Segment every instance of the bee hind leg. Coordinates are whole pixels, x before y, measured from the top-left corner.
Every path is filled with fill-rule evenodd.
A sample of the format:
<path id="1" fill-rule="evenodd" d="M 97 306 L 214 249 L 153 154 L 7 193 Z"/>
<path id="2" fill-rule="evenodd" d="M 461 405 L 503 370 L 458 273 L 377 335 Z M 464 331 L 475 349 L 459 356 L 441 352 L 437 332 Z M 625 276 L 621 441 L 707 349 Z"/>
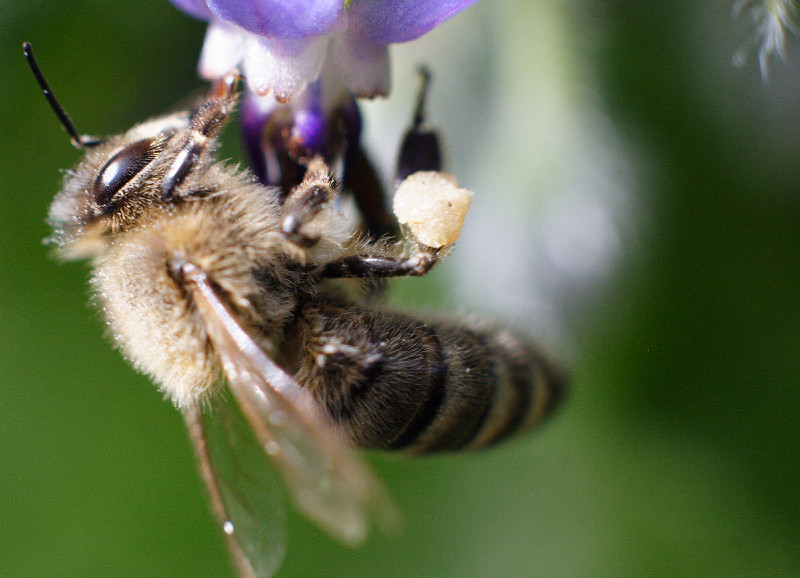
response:
<path id="1" fill-rule="evenodd" d="M 367 237 L 374 240 L 385 238 L 399 238 L 400 231 L 398 222 L 392 211 L 379 177 L 367 153 L 356 139 L 348 145 L 344 161 L 343 188 L 351 192 L 363 219 L 363 230 Z"/>
<path id="2" fill-rule="evenodd" d="M 320 276 L 327 278 L 360 277 L 365 278 L 378 278 L 404 276 L 422 276 L 432 269 L 447 253 L 447 247 L 441 248 L 433 248 L 417 243 L 414 254 L 407 257 L 392 257 L 364 254 L 347 256 L 330 262 L 323 266 Z"/>

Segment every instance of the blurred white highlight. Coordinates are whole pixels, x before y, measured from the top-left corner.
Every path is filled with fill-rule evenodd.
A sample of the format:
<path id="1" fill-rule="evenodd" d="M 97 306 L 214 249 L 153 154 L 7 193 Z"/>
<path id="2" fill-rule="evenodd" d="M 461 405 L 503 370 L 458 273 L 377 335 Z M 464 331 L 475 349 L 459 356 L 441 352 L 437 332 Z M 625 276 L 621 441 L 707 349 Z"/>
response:
<path id="1" fill-rule="evenodd" d="M 785 60 L 785 43 L 787 31 L 798 34 L 798 29 L 795 23 L 796 9 L 792 1 L 786 0 L 737 0 L 733 5 L 733 15 L 738 18 L 746 14 L 752 19 L 755 29 L 749 38 L 741 48 L 734 53 L 733 60 L 735 66 L 740 67 L 746 64 L 748 55 L 757 45 L 759 64 L 762 76 L 766 80 L 769 76 L 769 62 L 773 55 L 777 55 L 781 60 Z"/>

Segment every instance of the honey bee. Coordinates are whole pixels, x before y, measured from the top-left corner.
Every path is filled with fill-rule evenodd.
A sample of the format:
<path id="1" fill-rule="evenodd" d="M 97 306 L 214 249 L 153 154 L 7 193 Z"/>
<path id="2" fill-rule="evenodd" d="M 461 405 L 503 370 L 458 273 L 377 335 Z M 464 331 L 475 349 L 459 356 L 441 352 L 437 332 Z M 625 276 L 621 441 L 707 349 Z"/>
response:
<path id="1" fill-rule="evenodd" d="M 215 159 L 216 135 L 236 108 L 236 75 L 225 77 L 191 110 L 150 120 L 119 136 L 97 139 L 81 136 L 50 91 L 26 43 L 24 51 L 41 86 L 74 143 L 85 151 L 85 157 L 66 177 L 48 215 L 59 254 L 66 259 L 89 258 L 93 271 L 91 282 L 117 346 L 137 369 L 149 375 L 183 414 L 212 506 L 242 576 L 270 576 L 284 552 L 279 496 L 271 479 L 270 463 L 276 466 L 298 507 L 327 531 L 351 545 L 364 540 L 370 520 L 390 527 L 398 516 L 386 492 L 352 448 L 398 450 L 415 454 L 486 447 L 538 423 L 556 407 L 564 387 L 564 375 L 540 350 L 513 332 L 483 322 L 432 320 L 376 308 L 341 287 L 341 280 L 424 275 L 445 256 L 460 228 L 404 218 L 403 238 L 395 242 L 355 235 L 337 206 L 339 189 L 322 159 L 309 159 L 303 180 L 283 195 L 259 183 L 247 172 Z M 434 172 L 417 177 L 416 195 L 435 194 L 429 182 L 448 180 Z M 412 196 L 412 210 L 431 200 Z"/>

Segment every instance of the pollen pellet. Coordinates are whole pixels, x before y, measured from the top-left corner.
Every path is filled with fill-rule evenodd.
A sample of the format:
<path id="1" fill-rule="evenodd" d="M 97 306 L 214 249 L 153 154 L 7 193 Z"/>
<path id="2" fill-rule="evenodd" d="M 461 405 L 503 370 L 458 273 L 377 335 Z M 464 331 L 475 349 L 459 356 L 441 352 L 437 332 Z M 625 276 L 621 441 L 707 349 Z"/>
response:
<path id="1" fill-rule="evenodd" d="M 455 177 L 446 173 L 432 172 L 417 172 L 405 179 L 398 188 L 394 198 L 393 210 L 401 224 L 407 225 L 417 240 L 426 246 L 438 248 L 456 241 L 459 237 L 466 213 L 471 203 L 473 193 L 467 189 L 459 188 Z"/>

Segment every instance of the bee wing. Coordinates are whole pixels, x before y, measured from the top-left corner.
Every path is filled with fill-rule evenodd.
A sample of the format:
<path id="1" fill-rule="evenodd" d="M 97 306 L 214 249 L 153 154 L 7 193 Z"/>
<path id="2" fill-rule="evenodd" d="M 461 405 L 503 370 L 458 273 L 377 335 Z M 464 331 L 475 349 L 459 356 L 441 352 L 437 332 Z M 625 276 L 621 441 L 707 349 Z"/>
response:
<path id="1" fill-rule="evenodd" d="M 210 411 L 205 412 L 195 405 L 185 409 L 184 415 L 194 447 L 199 469 L 207 487 L 213 510 L 224 532 L 235 563 L 241 576 L 260 577 L 271 576 L 280 564 L 286 552 L 285 511 L 279 485 L 274 471 L 237 408 L 226 400 L 219 400 Z"/>
<path id="2" fill-rule="evenodd" d="M 254 433 L 261 447 L 276 463 L 298 507 L 309 517 L 334 536 L 349 544 L 358 544 L 366 538 L 370 514 L 384 529 L 393 529 L 400 520 L 391 500 L 378 481 L 348 446 L 340 433 L 326 421 L 313 397 L 271 360 L 243 328 L 203 271 L 192 263 L 184 263 L 183 275 L 198 310 L 204 319 L 209 337 L 222 362 L 231 391 Z"/>

